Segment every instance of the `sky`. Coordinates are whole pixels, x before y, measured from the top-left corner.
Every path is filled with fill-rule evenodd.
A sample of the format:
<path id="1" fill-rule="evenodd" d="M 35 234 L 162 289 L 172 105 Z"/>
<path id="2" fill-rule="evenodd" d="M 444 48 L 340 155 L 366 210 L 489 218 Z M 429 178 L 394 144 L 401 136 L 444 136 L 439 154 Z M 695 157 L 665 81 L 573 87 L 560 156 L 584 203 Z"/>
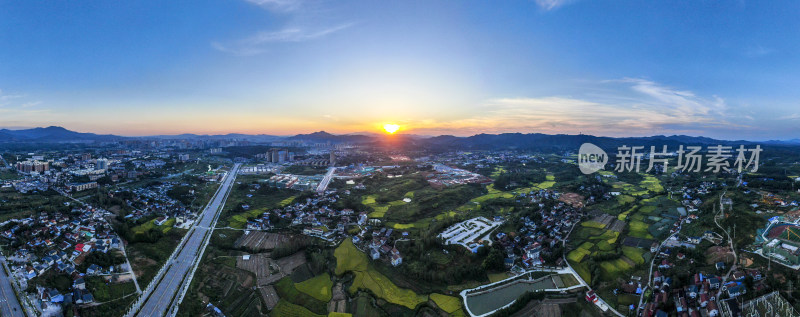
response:
<path id="1" fill-rule="evenodd" d="M 767 140 L 800 138 L 800 1 L 635 1 L 545 0 L 513 1 L 336 1 L 311 0 L 135 1 L 0 1 L 0 127 L 13 128 L 58 125 L 77 131 L 126 135 L 247 133 L 285 135 L 323 130 L 334 133 L 379 132 L 384 123 L 399 123 L 401 133 L 466 135 L 503 132 L 586 134 L 606 136 L 692 135 L 729 139 Z"/>

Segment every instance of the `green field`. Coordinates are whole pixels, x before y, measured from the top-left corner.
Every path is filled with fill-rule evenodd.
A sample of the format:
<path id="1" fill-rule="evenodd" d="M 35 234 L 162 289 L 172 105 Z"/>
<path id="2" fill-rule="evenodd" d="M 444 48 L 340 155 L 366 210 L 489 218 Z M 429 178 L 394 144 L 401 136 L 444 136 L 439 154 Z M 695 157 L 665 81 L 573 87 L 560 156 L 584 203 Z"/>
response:
<path id="1" fill-rule="evenodd" d="M 564 285 L 564 287 L 569 287 L 573 286 L 578 285 L 580 284 L 573 274 L 558 274 L 561 279 Z"/>
<path id="2" fill-rule="evenodd" d="M 331 289 L 333 284 L 329 275 L 326 273 L 307 280 L 299 283 L 296 283 L 295 287 L 300 291 L 309 295 L 321 301 L 326 302 L 330 301 L 332 296 Z"/>
<path id="3" fill-rule="evenodd" d="M 366 271 L 369 263 L 366 255 L 355 247 L 350 239 L 347 239 L 338 246 L 335 250 L 334 255 L 337 260 L 335 272 L 336 275 L 341 275 L 349 271 Z"/>
<path id="4" fill-rule="evenodd" d="M 293 304 L 283 299 L 280 299 L 277 304 L 270 313 L 271 316 L 292 317 L 324 317 L 327 315 L 322 315 L 316 314 L 301 306 Z"/>
<path id="5" fill-rule="evenodd" d="M 254 208 L 250 210 L 235 215 L 229 218 L 228 222 L 228 226 L 232 228 L 239 229 L 245 228 L 246 223 L 251 219 L 256 218 L 268 211 L 269 207 L 262 207 L 260 208 Z M 297 196 L 291 196 L 284 199 L 276 204 L 280 207 L 284 207 L 292 203 Z"/>
<path id="6" fill-rule="evenodd" d="M 591 253 L 591 251 L 585 249 L 579 248 L 568 253 L 567 258 L 567 259 L 576 263 L 580 263 L 583 258 Z"/>
<path id="7" fill-rule="evenodd" d="M 628 263 L 621 259 L 616 259 L 616 260 L 600 262 L 600 267 L 604 270 L 607 275 L 606 278 L 610 280 L 611 279 L 628 270 L 632 268 Z"/>
<path id="8" fill-rule="evenodd" d="M 368 214 L 368 217 L 373 218 L 383 218 L 386 214 L 391 206 L 398 206 L 406 204 L 403 200 L 397 200 L 391 201 L 385 204 L 380 204 L 376 202 L 377 195 L 364 195 L 362 198 L 362 204 L 374 210 Z M 414 191 L 408 192 L 404 195 L 404 198 L 414 198 Z"/>
<path id="9" fill-rule="evenodd" d="M 446 312 L 451 314 L 456 311 L 461 309 L 461 300 L 457 297 L 448 296 L 437 293 L 431 293 L 430 297 L 438 307 Z"/>
<path id="10" fill-rule="evenodd" d="M 619 195 L 615 197 L 617 198 L 617 200 L 620 204 L 631 203 L 635 202 L 636 200 L 637 199 L 629 195 Z"/>
<path id="11" fill-rule="evenodd" d="M 580 223 L 581 225 L 581 226 L 594 228 L 603 229 L 605 228 L 605 225 L 599 222 L 588 220 L 590 221 L 584 221 Z"/>
<path id="12" fill-rule="evenodd" d="M 404 306 L 410 309 L 414 309 L 418 305 L 427 301 L 427 296 L 419 295 L 411 290 L 399 288 L 384 275 L 370 268 L 366 271 L 360 272 L 354 272 L 356 276 L 349 290 L 352 295 L 359 289 L 368 289 L 376 296 L 394 304 Z"/>
<path id="13" fill-rule="evenodd" d="M 640 185 L 645 188 L 649 191 L 655 193 L 659 193 L 664 191 L 664 189 L 657 177 L 646 175 Z"/>
<path id="14" fill-rule="evenodd" d="M 507 272 L 502 272 L 500 273 L 491 273 L 487 274 L 488 277 L 490 282 L 492 283 L 500 281 L 508 278 L 512 276 Z"/>
<path id="15" fill-rule="evenodd" d="M 642 265 L 640 264 L 644 264 L 645 260 L 644 261 L 643 255 L 645 251 L 642 249 L 634 247 L 622 246 L 622 249 L 624 256 L 630 259 L 636 263 Z"/>
<path id="16" fill-rule="evenodd" d="M 293 282 L 291 278 L 287 276 L 278 281 L 274 286 L 280 298 L 288 301 L 293 304 L 298 305 L 312 312 L 320 314 L 327 312 L 327 303 L 330 299 L 330 295 L 326 296 L 327 300 L 321 300 L 316 297 L 322 295 L 320 290 L 309 290 L 308 292 L 304 292 L 297 288 L 298 285 Z M 330 293 L 330 289 L 328 289 L 327 293 Z"/>
<path id="17" fill-rule="evenodd" d="M 399 288 L 385 276 L 379 272 L 374 270 L 369 263 L 366 255 L 357 249 L 353 244 L 351 240 L 346 240 L 333 252 L 337 260 L 337 265 L 335 271 L 336 275 L 341 275 L 349 271 L 355 273 L 355 278 L 349 290 L 352 295 L 359 289 L 366 289 L 371 291 L 376 296 L 394 304 L 404 306 L 410 309 L 414 309 L 418 305 L 428 300 L 427 296 L 417 294 L 411 290 Z"/>
<path id="18" fill-rule="evenodd" d="M 160 226 L 156 226 L 154 220 L 149 220 L 131 229 L 134 234 L 141 234 L 146 232 L 152 229 L 158 228 L 164 233 L 169 232 L 172 228 L 176 221 L 176 218 L 169 218 L 165 223 Z"/>
<path id="19" fill-rule="evenodd" d="M 648 231 L 649 225 L 644 222 L 636 220 L 629 221 L 629 236 L 636 237 L 636 238 L 653 239 L 653 237 Z"/>

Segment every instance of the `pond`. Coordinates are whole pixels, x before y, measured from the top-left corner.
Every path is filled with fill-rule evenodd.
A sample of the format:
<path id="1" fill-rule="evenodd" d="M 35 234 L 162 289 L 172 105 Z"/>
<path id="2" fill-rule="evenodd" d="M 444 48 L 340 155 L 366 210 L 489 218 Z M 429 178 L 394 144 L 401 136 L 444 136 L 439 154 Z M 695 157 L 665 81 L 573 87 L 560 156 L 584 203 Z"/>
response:
<path id="1" fill-rule="evenodd" d="M 467 297 L 467 305 L 471 312 L 476 315 L 482 315 L 500 308 L 510 303 L 526 292 L 540 290 L 557 288 L 551 277 L 546 277 L 531 283 L 525 282 L 521 282 L 499 288 L 483 294 L 470 296 Z"/>

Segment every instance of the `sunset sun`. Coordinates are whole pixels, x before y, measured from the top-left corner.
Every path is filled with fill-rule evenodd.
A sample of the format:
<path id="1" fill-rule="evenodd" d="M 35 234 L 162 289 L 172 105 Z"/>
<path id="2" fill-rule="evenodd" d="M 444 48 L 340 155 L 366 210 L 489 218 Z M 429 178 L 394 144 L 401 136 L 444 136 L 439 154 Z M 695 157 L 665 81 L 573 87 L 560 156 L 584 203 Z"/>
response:
<path id="1" fill-rule="evenodd" d="M 399 130 L 400 126 L 396 124 L 384 124 L 383 128 L 387 133 L 392 134 Z"/>

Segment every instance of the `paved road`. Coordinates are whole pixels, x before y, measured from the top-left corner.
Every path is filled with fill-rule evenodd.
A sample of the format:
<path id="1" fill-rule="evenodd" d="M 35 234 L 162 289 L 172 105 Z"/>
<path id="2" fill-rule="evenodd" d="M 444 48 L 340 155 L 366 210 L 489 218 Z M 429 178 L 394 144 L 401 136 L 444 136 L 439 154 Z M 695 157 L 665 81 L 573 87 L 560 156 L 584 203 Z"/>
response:
<path id="1" fill-rule="evenodd" d="M 240 164 L 236 164 L 224 179 L 220 189 L 209 205 L 204 210 L 200 219 L 189 233 L 190 235 L 176 257 L 165 265 L 170 265 L 163 277 L 158 283 L 139 311 L 137 316 L 164 316 L 173 305 L 177 305 L 175 298 L 180 289 L 184 279 L 192 268 L 193 262 L 205 247 L 204 239 L 215 217 L 223 205 L 227 193 L 231 188 Z"/>
<path id="2" fill-rule="evenodd" d="M 317 188 L 317 192 L 320 193 L 324 193 L 330 183 L 332 179 L 332 177 L 336 169 L 336 167 L 330 167 L 327 172 L 323 179 L 319 184 Z"/>
<path id="3" fill-rule="evenodd" d="M 25 315 L 12 286 L 10 278 L 6 273 L 5 269 L 0 265 L 0 316 L 5 316 L 24 317 Z M 5 258 L 0 258 L 0 261 L 5 261 Z"/>

